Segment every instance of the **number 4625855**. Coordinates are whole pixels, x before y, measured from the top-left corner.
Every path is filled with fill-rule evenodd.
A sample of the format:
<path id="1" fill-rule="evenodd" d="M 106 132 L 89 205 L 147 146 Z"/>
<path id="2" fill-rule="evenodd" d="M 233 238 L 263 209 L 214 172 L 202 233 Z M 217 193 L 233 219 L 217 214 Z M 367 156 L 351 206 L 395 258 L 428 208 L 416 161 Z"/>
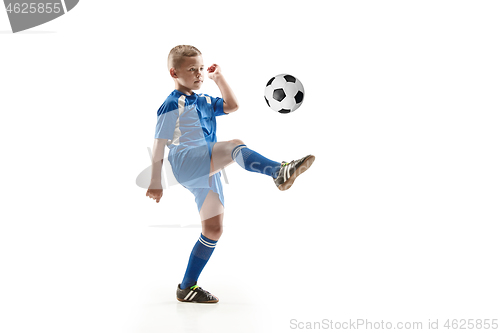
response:
<path id="1" fill-rule="evenodd" d="M 54 13 L 56 14 L 61 12 L 61 8 L 60 3 L 13 3 L 15 4 L 9 3 L 6 9 L 8 13 L 26 13 L 24 14 L 32 13 L 30 14 L 39 13 L 48 13 L 46 14 Z"/>

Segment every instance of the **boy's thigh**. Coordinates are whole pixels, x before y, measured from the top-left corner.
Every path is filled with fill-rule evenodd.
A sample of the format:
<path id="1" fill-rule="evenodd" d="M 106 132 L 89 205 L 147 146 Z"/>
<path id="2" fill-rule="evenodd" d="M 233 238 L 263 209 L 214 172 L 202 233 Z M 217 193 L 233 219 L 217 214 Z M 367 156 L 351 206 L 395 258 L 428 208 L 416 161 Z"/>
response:
<path id="1" fill-rule="evenodd" d="M 215 193 L 211 190 L 209 190 L 208 194 L 207 194 L 200 210 L 200 217 L 201 221 L 208 220 L 220 215 L 220 223 L 222 223 L 222 219 L 224 211 L 224 207 L 220 200 L 219 195 Z"/>

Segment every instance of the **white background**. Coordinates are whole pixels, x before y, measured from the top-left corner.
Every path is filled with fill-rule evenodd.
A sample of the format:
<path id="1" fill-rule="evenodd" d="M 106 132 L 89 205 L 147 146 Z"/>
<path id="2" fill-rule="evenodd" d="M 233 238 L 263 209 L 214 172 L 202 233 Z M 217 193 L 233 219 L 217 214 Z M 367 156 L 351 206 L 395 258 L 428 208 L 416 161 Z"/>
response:
<path id="1" fill-rule="evenodd" d="M 290 319 L 303 322 L 365 320 L 376 322 L 421 321 L 426 329 L 428 320 L 465 319 L 500 319 L 499 259 L 500 81 L 500 5 L 495 1 L 254 1 L 247 3 L 228 1 L 85 1 L 60 18 L 22 33 L 12 34 L 6 12 L 0 11 L 1 210 L 0 241 L 0 332 L 291 332 Z M 149 165 L 148 147 L 152 147 L 157 109 L 174 87 L 165 63 L 169 49 L 178 44 L 193 44 L 203 52 L 205 65 L 219 64 L 241 103 L 238 113 L 218 118 L 218 140 L 240 139 L 257 152 L 277 161 L 296 159 L 310 153 L 317 155 L 315 164 L 287 192 L 279 192 L 269 178 L 232 166 L 227 169 L 225 232 L 198 282 L 221 299 L 218 305 L 180 304 L 175 299 L 175 288 L 182 278 L 190 251 L 201 231 L 193 195 L 178 185 L 166 189 L 159 205 L 144 196 L 146 191 L 135 184 L 136 177 Z M 265 84 L 274 74 L 289 73 L 301 79 L 306 91 L 303 105 L 295 112 L 284 116 L 269 109 L 262 98 Z M 217 86 L 207 78 L 201 91 L 218 96 Z"/>

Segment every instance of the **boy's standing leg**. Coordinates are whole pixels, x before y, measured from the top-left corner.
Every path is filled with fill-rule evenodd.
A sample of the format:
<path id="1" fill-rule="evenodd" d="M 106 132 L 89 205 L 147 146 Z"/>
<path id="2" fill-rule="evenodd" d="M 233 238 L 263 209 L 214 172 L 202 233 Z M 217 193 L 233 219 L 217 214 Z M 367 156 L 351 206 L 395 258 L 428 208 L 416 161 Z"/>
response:
<path id="1" fill-rule="evenodd" d="M 202 223 L 202 232 L 191 253 L 186 271 L 182 282 L 178 285 L 177 292 L 177 299 L 184 302 L 215 303 L 219 301 L 217 297 L 208 292 L 197 285 L 198 278 L 215 249 L 217 242 L 222 235 L 223 225 L 224 208 L 219 199 L 218 195 L 211 191 L 209 191 L 200 210 L 200 216 Z"/>

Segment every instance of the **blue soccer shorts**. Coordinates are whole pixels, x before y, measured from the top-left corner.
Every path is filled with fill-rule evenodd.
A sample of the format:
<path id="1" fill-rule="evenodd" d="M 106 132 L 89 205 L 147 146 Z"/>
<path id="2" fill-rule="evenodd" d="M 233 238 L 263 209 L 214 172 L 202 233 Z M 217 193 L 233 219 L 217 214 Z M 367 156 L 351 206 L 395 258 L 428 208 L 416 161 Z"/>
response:
<path id="1" fill-rule="evenodd" d="M 200 211 L 207 195 L 211 190 L 218 195 L 223 206 L 224 204 L 224 198 L 222 184 L 220 177 L 220 172 L 209 177 L 212 151 L 215 142 L 212 142 L 206 145 L 185 148 L 175 153 L 169 152 L 168 159 L 172 167 L 172 171 L 176 179 L 181 185 L 189 190 L 195 196 L 195 200 L 198 207 L 198 211 Z"/>

